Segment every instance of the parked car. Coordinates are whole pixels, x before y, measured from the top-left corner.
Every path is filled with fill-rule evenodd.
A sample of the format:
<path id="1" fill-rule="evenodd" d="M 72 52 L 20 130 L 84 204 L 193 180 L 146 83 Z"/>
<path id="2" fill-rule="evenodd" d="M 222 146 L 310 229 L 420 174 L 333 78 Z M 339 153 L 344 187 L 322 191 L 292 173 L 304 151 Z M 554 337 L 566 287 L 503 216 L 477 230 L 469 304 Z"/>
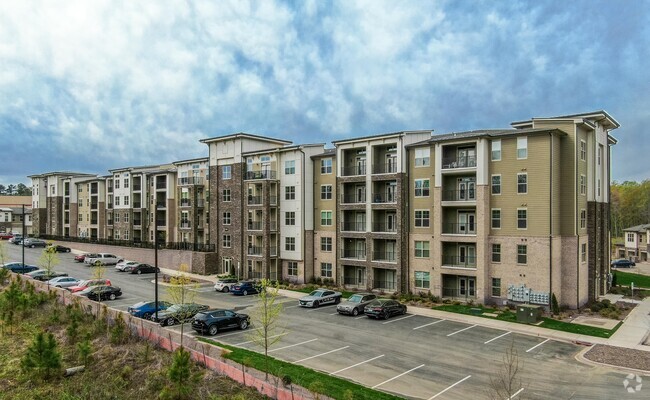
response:
<path id="1" fill-rule="evenodd" d="M 230 291 L 233 295 L 242 295 L 255 294 L 259 293 L 259 289 L 254 282 L 250 281 L 246 281 L 244 282 L 240 282 L 236 284 L 231 286 Z"/>
<path id="2" fill-rule="evenodd" d="M 395 300 L 387 299 L 375 299 L 364 308 L 364 312 L 369 318 L 386 319 L 394 315 L 402 315 L 406 314 L 407 309 L 406 305 L 402 304 Z"/>
<path id="3" fill-rule="evenodd" d="M 122 258 L 110 253 L 99 253 L 92 257 L 86 256 L 84 259 L 84 263 L 87 265 L 96 265 L 100 264 L 107 265 L 114 265 L 123 260 Z"/>
<path id="4" fill-rule="evenodd" d="M 630 268 L 636 265 L 633 261 L 626 259 L 620 259 L 612 261 L 611 266 L 613 268 Z"/>
<path id="5" fill-rule="evenodd" d="M 65 252 L 69 253 L 72 250 L 68 247 L 67 247 L 59 245 L 53 245 L 47 248 L 54 248 L 56 252 L 60 253 Z"/>
<path id="6" fill-rule="evenodd" d="M 15 245 L 21 245 L 23 242 L 24 238 L 20 237 L 19 238 L 13 237 L 15 238 L 10 239 L 10 242 L 14 244 Z"/>
<path id="7" fill-rule="evenodd" d="M 146 319 L 151 319 L 152 316 L 155 315 L 156 308 L 155 301 L 145 301 L 134 304 L 133 306 L 128 307 L 128 311 L 132 316 L 141 318 Z M 168 308 L 173 304 L 166 301 L 158 301 L 158 310 L 159 312 Z"/>
<path id="8" fill-rule="evenodd" d="M 7 232 L 0 232 L 0 240 L 8 240 L 14 237 L 13 233 Z"/>
<path id="9" fill-rule="evenodd" d="M 344 314 L 356 316 L 361 313 L 364 313 L 364 307 L 377 298 L 376 294 L 366 293 L 360 293 L 350 296 L 346 301 L 341 303 L 337 305 L 337 312 L 340 314 Z"/>
<path id="10" fill-rule="evenodd" d="M 8 242 L 11 243 L 15 243 L 15 241 L 20 240 L 22 240 L 23 237 L 22 234 L 14 234 L 12 238 L 8 239 Z"/>
<path id="11" fill-rule="evenodd" d="M 120 272 L 124 272 L 125 268 L 126 268 L 129 266 L 131 266 L 139 264 L 139 262 L 135 261 L 128 260 L 124 260 L 119 262 L 115 265 L 115 269 Z"/>
<path id="12" fill-rule="evenodd" d="M 133 274 L 151 273 L 160 272 L 160 268 L 152 266 L 148 264 L 140 263 L 136 264 L 138 265 L 131 266 L 127 266 L 124 271 Z"/>
<path id="13" fill-rule="evenodd" d="M 89 287 L 101 285 L 111 285 L 110 279 L 105 279 L 101 278 L 103 279 L 99 279 L 83 280 L 81 281 L 75 286 L 68 287 L 67 289 L 73 293 L 80 292 L 88 288 Z"/>
<path id="14" fill-rule="evenodd" d="M 200 312 L 195 315 L 192 321 L 192 328 L 200 334 L 204 334 L 215 335 L 222 330 L 238 328 L 244 330 L 248 328 L 250 324 L 250 319 L 249 315 L 236 313 L 235 311 L 223 309 L 213 309 Z"/>
<path id="15" fill-rule="evenodd" d="M 48 281 L 54 278 L 64 276 L 68 276 L 67 273 L 60 273 L 53 271 L 48 271 L 44 269 L 40 269 L 40 270 L 33 271 L 25 274 L 27 276 L 33 279 L 41 281 Z"/>
<path id="16" fill-rule="evenodd" d="M 99 301 L 104 300 L 114 300 L 122 295 L 122 291 L 119 287 L 111 286 L 101 285 L 92 287 L 91 287 L 85 295 L 91 300 Z"/>
<path id="17" fill-rule="evenodd" d="M 207 305 L 203 305 L 194 303 L 187 303 L 185 304 L 175 304 L 162 311 L 158 311 L 158 318 L 152 317 L 152 321 L 160 323 L 162 326 L 171 325 L 192 319 L 196 313 L 210 309 Z"/>
<path id="18" fill-rule="evenodd" d="M 321 305 L 330 304 L 339 304 L 343 293 L 323 288 L 312 291 L 308 296 L 304 296 L 299 299 L 299 305 L 303 307 L 311 307 L 316 308 Z"/>
<path id="19" fill-rule="evenodd" d="M 57 277 L 49 280 L 48 283 L 51 287 L 52 286 L 60 288 L 67 288 L 72 286 L 76 286 L 79 282 L 80 280 L 76 278 L 67 276 L 60 276 L 62 277 Z"/>
<path id="20" fill-rule="evenodd" d="M 23 246 L 33 248 L 37 247 L 41 247 L 46 248 L 47 244 L 44 240 L 35 238 L 28 238 L 24 240 L 23 241 Z"/>
<path id="21" fill-rule="evenodd" d="M 90 257 L 96 257 L 99 255 L 96 253 L 84 253 L 86 254 L 76 255 L 74 258 L 75 261 L 80 262 L 84 262 L 85 258 Z"/>
<path id="22" fill-rule="evenodd" d="M 10 262 L 12 263 L 7 263 L 2 266 L 4 268 L 8 269 L 12 272 L 16 273 L 25 274 L 29 272 L 35 271 L 39 269 L 38 267 L 31 265 L 23 264 L 19 262 Z"/>
<path id="23" fill-rule="evenodd" d="M 227 293 L 230 291 L 231 287 L 238 283 L 238 280 L 234 278 L 226 278 L 222 279 L 218 279 L 214 286 L 215 291 L 219 291 L 222 292 Z"/>

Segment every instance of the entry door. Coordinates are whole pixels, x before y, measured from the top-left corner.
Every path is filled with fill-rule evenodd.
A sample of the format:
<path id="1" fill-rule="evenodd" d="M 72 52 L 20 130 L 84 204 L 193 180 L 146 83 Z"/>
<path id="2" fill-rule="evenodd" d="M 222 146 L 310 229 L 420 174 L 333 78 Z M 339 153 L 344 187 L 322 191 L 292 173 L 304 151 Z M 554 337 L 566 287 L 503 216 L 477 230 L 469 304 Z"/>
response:
<path id="1" fill-rule="evenodd" d="M 389 232 L 395 232 L 396 230 L 396 214 L 392 213 L 388 213 L 386 219 L 387 223 L 387 227 L 386 231 Z"/>
<path id="2" fill-rule="evenodd" d="M 389 173 L 393 173 L 397 172 L 397 157 L 394 155 L 387 155 L 386 158 L 386 172 Z"/>
<path id="3" fill-rule="evenodd" d="M 357 175 L 364 175 L 366 172 L 366 160 L 367 159 L 358 157 L 356 160 L 357 170 Z"/>
<path id="4" fill-rule="evenodd" d="M 365 227 L 366 223 L 365 218 L 365 213 L 356 213 L 355 216 L 355 225 L 356 231 L 365 231 Z"/>
<path id="5" fill-rule="evenodd" d="M 365 269 L 363 268 L 359 268 L 356 270 L 357 284 L 357 285 L 361 285 L 364 284 L 365 280 Z"/>
<path id="6" fill-rule="evenodd" d="M 365 252 L 366 250 L 364 241 L 357 241 L 355 245 L 357 258 L 365 258 Z"/>
<path id="7" fill-rule="evenodd" d="M 365 185 L 357 185 L 356 188 L 356 197 L 357 203 L 361 202 L 365 202 Z"/>
<path id="8" fill-rule="evenodd" d="M 396 187 L 396 183 L 391 182 L 386 184 L 387 200 L 387 202 L 395 202 L 396 198 L 395 199 Z"/>
<path id="9" fill-rule="evenodd" d="M 475 278 L 471 277 L 459 277 L 458 285 L 459 296 L 466 297 L 475 297 L 476 289 Z"/>
<path id="10" fill-rule="evenodd" d="M 458 212 L 458 233 L 463 234 L 471 234 L 475 233 L 475 218 L 476 218 L 474 213 L 464 212 Z"/>

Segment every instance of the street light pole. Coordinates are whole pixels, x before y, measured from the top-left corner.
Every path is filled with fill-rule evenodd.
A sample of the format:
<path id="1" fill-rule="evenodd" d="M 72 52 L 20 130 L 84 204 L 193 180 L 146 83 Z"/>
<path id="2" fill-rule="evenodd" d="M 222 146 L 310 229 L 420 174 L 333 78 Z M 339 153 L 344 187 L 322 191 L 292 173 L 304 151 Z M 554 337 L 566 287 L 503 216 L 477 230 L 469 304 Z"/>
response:
<path id="1" fill-rule="evenodd" d="M 158 319 L 158 239 L 157 218 L 155 214 L 154 219 L 155 228 L 154 226 L 154 256 L 155 278 L 155 316 L 156 322 Z"/>
<path id="2" fill-rule="evenodd" d="M 24 269 L 25 263 L 25 262 L 24 241 L 26 237 L 25 222 L 26 215 L 25 214 L 25 206 L 23 203 L 22 208 L 22 239 L 21 243 L 22 251 L 22 263 Z"/>

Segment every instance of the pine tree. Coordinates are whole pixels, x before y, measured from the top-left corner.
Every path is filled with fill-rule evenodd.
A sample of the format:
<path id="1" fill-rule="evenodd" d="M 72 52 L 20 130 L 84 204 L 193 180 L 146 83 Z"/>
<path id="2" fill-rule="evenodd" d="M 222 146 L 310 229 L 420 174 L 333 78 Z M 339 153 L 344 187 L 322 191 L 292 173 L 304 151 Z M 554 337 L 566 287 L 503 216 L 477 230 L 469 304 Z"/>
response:
<path id="1" fill-rule="evenodd" d="M 558 315 L 560 312 L 560 311 L 557 299 L 554 293 L 553 292 L 551 302 L 552 300 L 552 312 L 554 315 Z"/>
<path id="2" fill-rule="evenodd" d="M 191 364 L 190 353 L 182 347 L 179 347 L 174 353 L 171 367 L 168 372 L 168 376 L 171 382 L 171 385 L 163 389 L 160 397 L 164 399 L 175 399 L 177 400 L 189 398 L 190 394 L 192 393 L 194 377 L 191 371 Z"/>
<path id="3" fill-rule="evenodd" d="M 57 343 L 53 334 L 48 332 L 46 336 L 42 331 L 36 334 L 33 342 L 28 348 L 21 362 L 21 366 L 24 371 L 33 371 L 36 376 L 46 380 L 52 377 L 61 367 L 61 355 L 57 348 Z"/>
<path id="4" fill-rule="evenodd" d="M 617 278 L 617 274 L 614 272 L 612 276 L 611 287 L 617 287 L 618 285 Z"/>

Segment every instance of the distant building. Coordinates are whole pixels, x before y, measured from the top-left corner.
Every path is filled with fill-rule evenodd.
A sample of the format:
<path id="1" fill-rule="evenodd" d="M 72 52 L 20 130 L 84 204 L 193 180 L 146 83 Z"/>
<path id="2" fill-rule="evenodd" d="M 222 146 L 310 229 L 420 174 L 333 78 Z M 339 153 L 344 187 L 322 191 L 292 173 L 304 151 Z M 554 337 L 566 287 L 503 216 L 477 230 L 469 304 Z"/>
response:
<path id="1" fill-rule="evenodd" d="M 620 258 L 625 258 L 636 261 L 648 261 L 648 252 L 650 249 L 650 224 L 643 224 L 623 229 L 624 235 L 624 244 L 617 246 L 617 256 Z"/>

